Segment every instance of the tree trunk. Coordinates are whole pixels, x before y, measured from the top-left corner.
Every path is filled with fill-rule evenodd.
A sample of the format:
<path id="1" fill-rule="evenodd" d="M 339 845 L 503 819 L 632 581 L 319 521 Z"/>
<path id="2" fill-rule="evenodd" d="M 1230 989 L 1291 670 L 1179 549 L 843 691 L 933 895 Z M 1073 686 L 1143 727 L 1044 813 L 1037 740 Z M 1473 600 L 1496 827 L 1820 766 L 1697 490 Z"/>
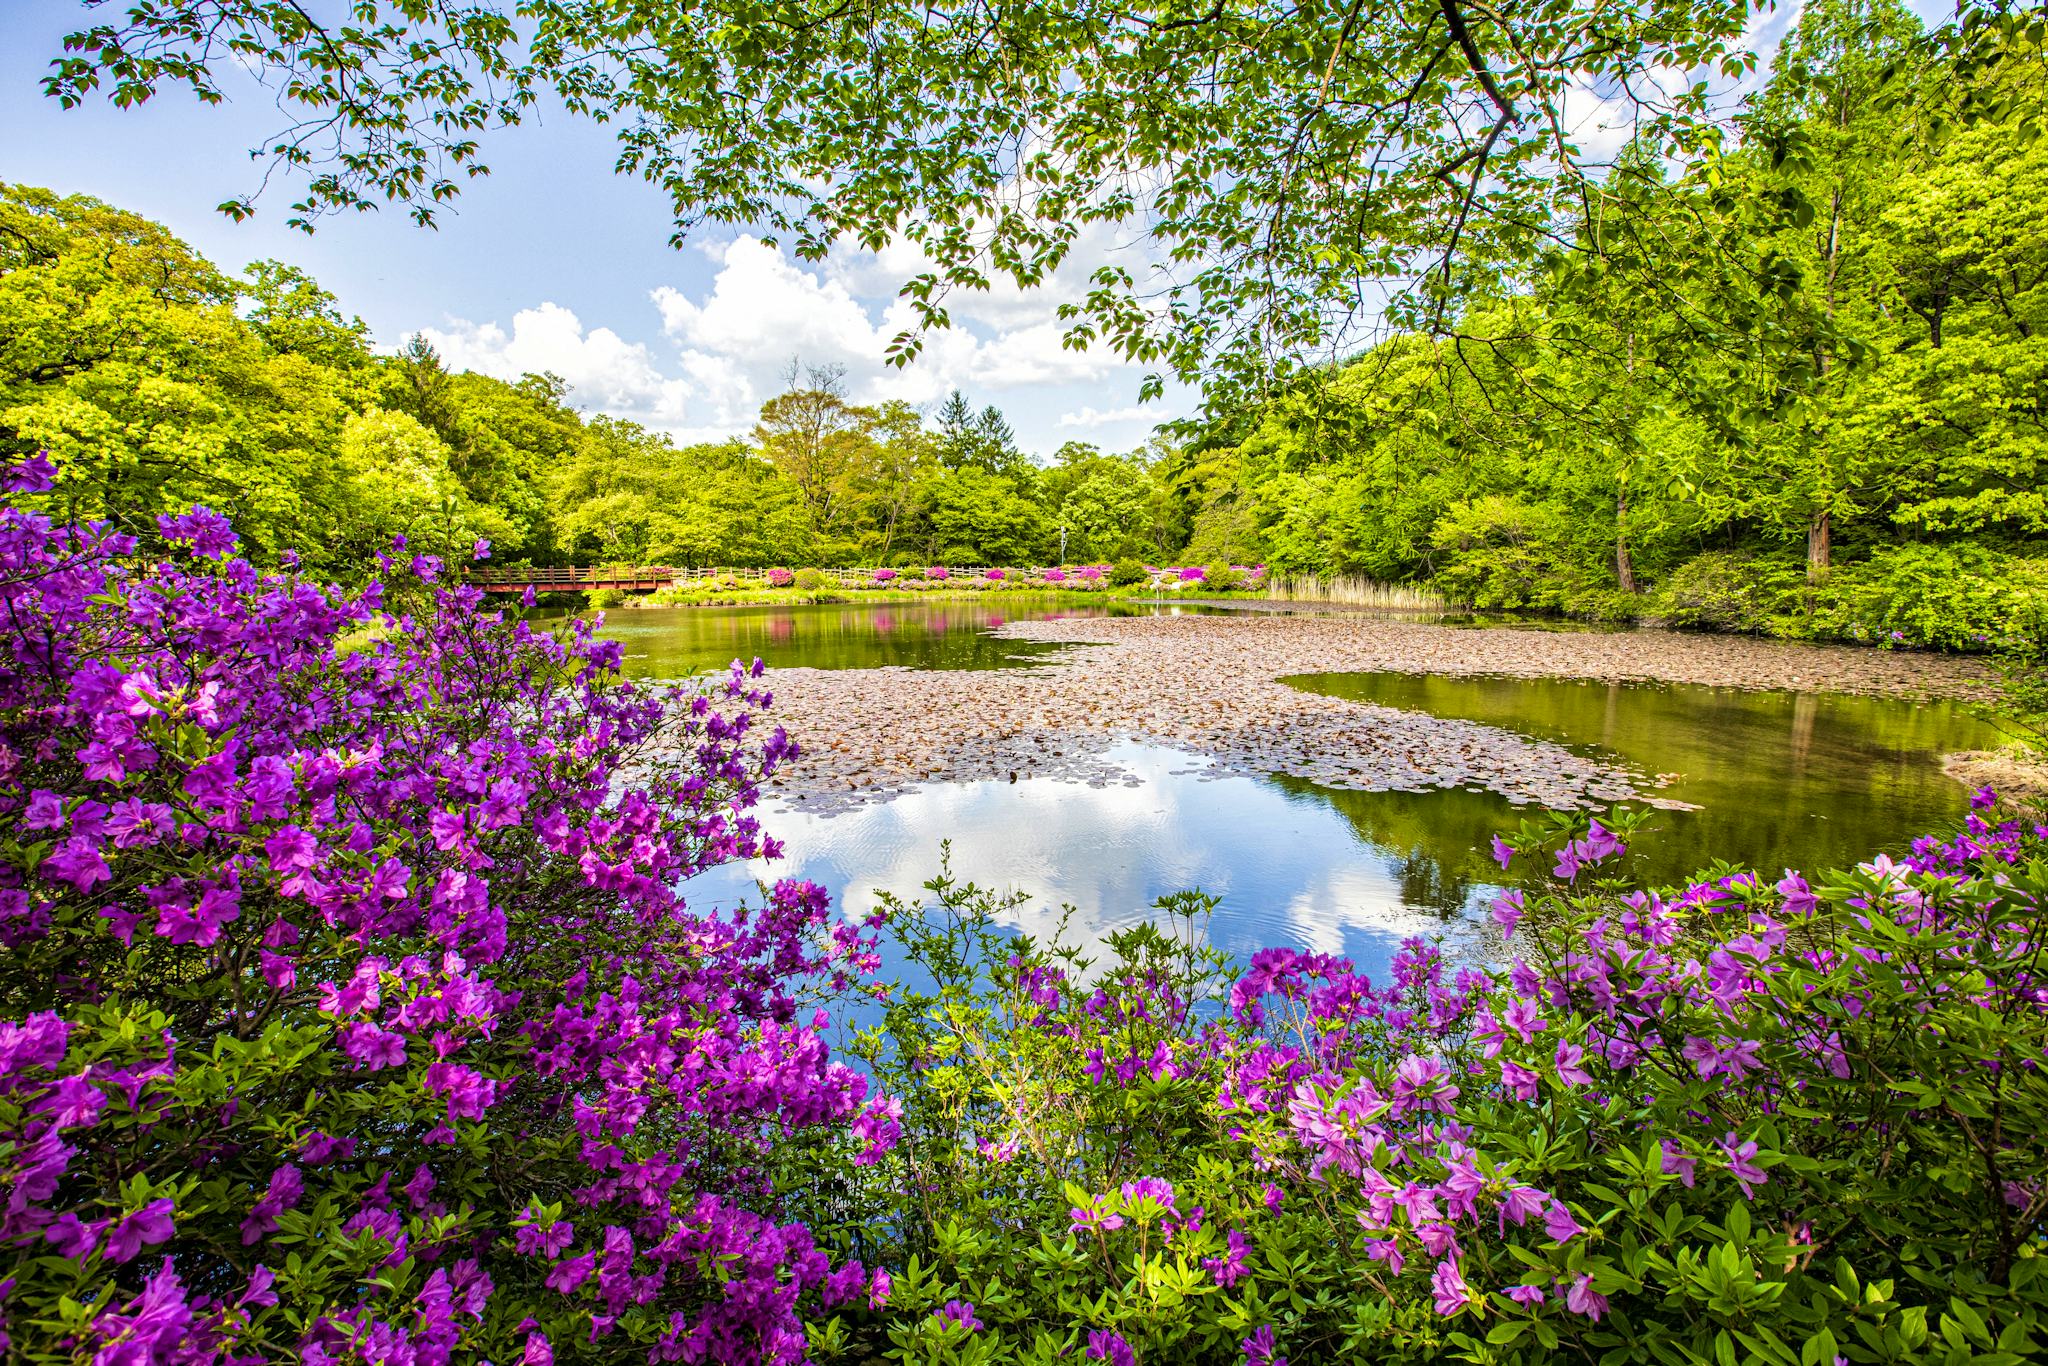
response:
<path id="1" fill-rule="evenodd" d="M 1815 515 L 1809 526 L 1807 553 L 1807 580 L 1810 585 L 1817 585 L 1825 578 L 1831 563 L 1831 514 L 1824 510 Z"/>
<path id="2" fill-rule="evenodd" d="M 1616 563 L 1618 583 L 1622 592 L 1633 594 L 1638 592 L 1631 560 L 1627 536 L 1627 501 L 1624 493 L 1617 498 Z"/>

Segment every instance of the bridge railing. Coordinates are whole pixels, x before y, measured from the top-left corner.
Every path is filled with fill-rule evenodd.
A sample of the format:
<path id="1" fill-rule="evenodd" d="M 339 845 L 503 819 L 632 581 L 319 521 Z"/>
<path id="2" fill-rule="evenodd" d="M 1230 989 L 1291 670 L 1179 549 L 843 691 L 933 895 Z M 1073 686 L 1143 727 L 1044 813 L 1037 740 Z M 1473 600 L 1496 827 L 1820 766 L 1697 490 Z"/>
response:
<path id="1" fill-rule="evenodd" d="M 619 565 L 541 567 L 524 569 L 478 569 L 470 572 L 468 581 L 488 591 L 517 591 L 529 586 L 541 591 L 604 588 L 654 589 L 690 583 L 764 579 L 768 571 L 764 568 Z M 1043 573 L 1042 568 L 1010 566 L 943 566 L 951 578 L 977 578 L 994 569 L 1007 575 L 1033 577 Z M 850 566 L 818 569 L 827 580 L 872 582 L 877 571 L 887 566 Z M 922 566 L 914 570 L 894 568 L 898 578 L 925 572 Z"/>

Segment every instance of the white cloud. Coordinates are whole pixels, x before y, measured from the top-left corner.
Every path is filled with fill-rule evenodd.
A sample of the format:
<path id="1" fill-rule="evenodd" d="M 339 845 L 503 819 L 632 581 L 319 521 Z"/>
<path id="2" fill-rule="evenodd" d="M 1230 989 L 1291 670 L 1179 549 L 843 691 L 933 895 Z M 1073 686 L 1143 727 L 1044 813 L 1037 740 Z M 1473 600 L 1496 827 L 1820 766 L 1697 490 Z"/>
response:
<path id="1" fill-rule="evenodd" d="M 680 378 L 663 375 L 645 344 L 627 341 L 609 328 L 586 329 L 573 311 L 548 301 L 514 315 L 510 332 L 496 324 L 451 319 L 446 327 L 421 330 L 451 368 L 472 370 L 510 380 L 527 373 L 550 372 L 564 378 L 582 401 L 598 409 L 662 427 L 682 424 L 688 416 L 691 384 Z"/>
<path id="2" fill-rule="evenodd" d="M 425 333 L 451 364 L 510 379 L 528 371 L 551 370 L 569 382 L 575 402 L 668 431 L 682 441 L 712 439 L 747 431 L 765 400 L 781 390 L 790 363 L 843 366 L 850 396 L 858 402 L 936 403 L 954 388 L 1003 407 L 1028 448 L 1053 449 L 1055 428 L 1167 419 L 1169 405 L 1136 409 L 1109 406 L 1136 396 L 1143 372 L 1103 349 L 1068 349 L 1055 309 L 1069 291 L 1056 280 L 1043 295 L 1009 286 L 953 296 L 948 302 L 954 326 L 924 334 L 922 351 L 908 367 L 890 366 L 885 359 L 891 339 L 915 326 L 915 313 L 905 299 L 876 297 L 921 268 L 919 254 L 902 243 L 878 253 L 855 252 L 815 269 L 748 235 L 703 249 L 716 271 L 695 291 L 665 283 L 649 293 L 662 341 L 628 341 L 608 327 L 587 328 L 570 308 L 551 302 L 518 312 L 510 326 L 455 320 Z M 1084 274 L 1100 261 L 1077 257 L 1072 268 Z"/>
<path id="3" fill-rule="evenodd" d="M 1090 429 L 1129 423 L 1157 424 L 1167 419 L 1165 415 L 1157 406 L 1141 405 L 1104 410 L 1099 410 L 1091 406 L 1085 406 L 1076 411 L 1063 413 L 1056 424 L 1061 429 Z"/>

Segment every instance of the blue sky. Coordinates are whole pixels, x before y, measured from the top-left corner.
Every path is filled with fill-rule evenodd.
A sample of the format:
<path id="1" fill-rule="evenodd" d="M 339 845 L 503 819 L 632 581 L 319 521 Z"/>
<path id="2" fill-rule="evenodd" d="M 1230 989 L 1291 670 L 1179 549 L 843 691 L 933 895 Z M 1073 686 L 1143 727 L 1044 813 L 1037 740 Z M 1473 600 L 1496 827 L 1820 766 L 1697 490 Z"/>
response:
<path id="1" fill-rule="evenodd" d="M 1100 351 L 1064 351 L 1052 310 L 1116 244 L 1093 241 L 1049 292 L 1002 291 L 953 301 L 954 331 L 931 338 L 926 356 L 902 372 L 882 365 L 883 348 L 905 319 L 894 293 L 915 263 L 854 253 L 820 266 L 799 263 L 736 230 L 708 229 L 677 251 L 666 244 L 671 227 L 666 198 L 644 183 L 611 174 L 611 137 L 596 125 L 560 114 L 492 138 L 486 148 L 493 175 L 470 184 L 432 232 L 391 211 L 326 220 L 311 237 L 284 226 L 293 185 L 273 185 L 254 220 L 236 225 L 214 210 L 220 201 L 253 189 L 263 170 L 246 153 L 280 125 L 269 95 L 250 84 L 219 109 L 173 93 L 125 112 L 102 101 L 64 112 L 39 92 L 38 80 L 84 12 L 77 0 L 6 0 L 0 34 L 0 179 L 93 195 L 164 222 L 221 266 L 238 270 L 254 259 L 277 257 L 310 271 L 389 348 L 423 331 L 452 363 L 508 377 L 546 368 L 571 381 L 573 401 L 695 439 L 743 432 L 791 360 L 845 365 L 855 399 L 934 403 L 953 387 L 1003 408 L 1027 449 L 1044 457 L 1070 438 L 1120 450 L 1141 444 L 1153 424 L 1193 407 L 1184 391 L 1141 409 L 1136 403 L 1141 372 Z M 1773 38 L 1798 11 L 1790 5 L 1758 26 Z"/>

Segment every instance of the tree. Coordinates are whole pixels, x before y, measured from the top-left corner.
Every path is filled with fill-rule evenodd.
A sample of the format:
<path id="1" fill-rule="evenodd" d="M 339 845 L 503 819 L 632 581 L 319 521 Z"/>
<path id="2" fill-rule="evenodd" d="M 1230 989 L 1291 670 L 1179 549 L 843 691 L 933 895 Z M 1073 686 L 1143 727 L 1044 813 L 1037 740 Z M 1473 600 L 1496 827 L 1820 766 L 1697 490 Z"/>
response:
<path id="1" fill-rule="evenodd" d="M 251 326 L 277 353 L 302 355 L 316 363 L 342 370 L 364 367 L 371 357 L 368 327 L 359 317 L 346 319 L 334 308 L 335 298 L 300 269 L 275 260 L 252 262 L 247 271 L 248 281 L 244 292 L 251 305 L 244 314 Z"/>
<path id="2" fill-rule="evenodd" d="M 1549 236 L 1552 215 L 1598 193 L 1604 165 L 1574 138 L 1581 91 L 1598 90 L 1649 143 L 1681 156 L 1709 151 L 1720 135 L 1715 84 L 1748 74 L 1747 0 L 1607 0 L 1506 8 L 1445 0 L 1375 10 L 1279 0 L 1224 0 L 1199 13 L 1165 0 L 1081 0 L 1064 8 L 898 0 L 803 14 L 709 0 L 678 25 L 666 0 L 487 0 L 465 5 L 366 6 L 374 21 L 326 25 L 292 0 L 210 0 L 199 23 L 188 6 L 140 6 L 71 35 L 44 88 L 67 105 L 101 91 L 128 106 L 175 86 L 216 101 L 224 67 L 270 80 L 297 122 L 269 152 L 304 177 L 292 221 L 392 201 L 425 223 L 484 166 L 483 137 L 549 96 L 618 130 L 618 166 L 668 193 L 680 234 L 704 222 L 751 222 L 810 256 L 843 239 L 874 247 L 904 236 L 930 259 L 905 290 L 918 324 L 894 342 L 899 360 L 915 354 L 921 330 L 947 324 L 946 294 L 1005 276 L 1026 288 L 1046 281 L 1091 224 L 1143 235 L 1150 260 L 1105 266 L 1066 313 L 1070 344 L 1102 343 L 1165 374 L 1209 378 L 1218 401 L 1292 361 L 1347 347 L 1388 300 L 1391 321 L 1441 328 L 1462 300 Z M 225 205 L 236 216 L 255 211 L 246 196 Z"/>
<path id="3" fill-rule="evenodd" d="M 801 370 L 793 363 L 785 378 L 786 392 L 765 403 L 753 435 L 763 454 L 797 488 L 813 532 L 824 537 L 838 530 L 855 497 L 855 484 L 873 444 L 870 428 L 876 414 L 846 401 L 843 367 L 829 366 Z"/>

